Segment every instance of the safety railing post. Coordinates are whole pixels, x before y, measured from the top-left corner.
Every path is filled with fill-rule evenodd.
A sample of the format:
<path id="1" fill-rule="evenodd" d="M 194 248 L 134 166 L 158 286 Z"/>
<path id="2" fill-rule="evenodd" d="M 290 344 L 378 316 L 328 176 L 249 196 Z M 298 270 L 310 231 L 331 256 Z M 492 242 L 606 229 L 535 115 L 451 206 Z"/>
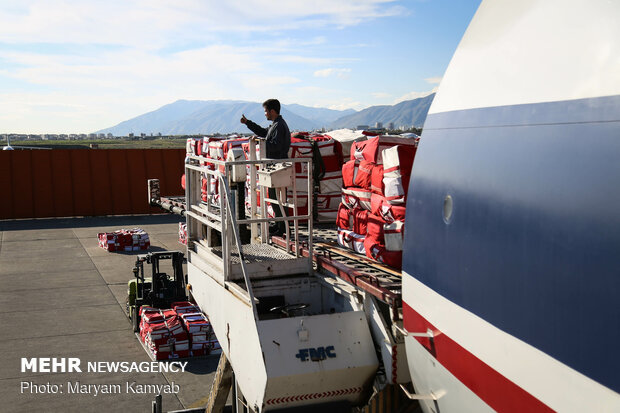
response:
<path id="1" fill-rule="evenodd" d="M 250 182 L 249 200 L 250 204 L 250 218 L 256 218 L 257 214 L 256 198 L 257 194 L 257 188 L 256 176 L 258 168 L 256 164 L 249 164 Z M 256 160 L 256 143 L 254 139 L 249 139 L 249 158 L 252 162 Z M 259 225 L 256 223 L 251 223 L 251 237 L 252 243 L 256 243 L 258 236 L 258 231 Z"/>
<path id="2" fill-rule="evenodd" d="M 307 182 L 308 198 L 308 213 L 309 217 L 308 222 L 308 274 L 312 276 L 313 270 L 313 220 L 314 214 L 313 209 L 314 203 L 313 188 L 314 190 L 313 172 L 312 174 L 313 169 L 312 158 L 308 158 L 308 178 Z"/>

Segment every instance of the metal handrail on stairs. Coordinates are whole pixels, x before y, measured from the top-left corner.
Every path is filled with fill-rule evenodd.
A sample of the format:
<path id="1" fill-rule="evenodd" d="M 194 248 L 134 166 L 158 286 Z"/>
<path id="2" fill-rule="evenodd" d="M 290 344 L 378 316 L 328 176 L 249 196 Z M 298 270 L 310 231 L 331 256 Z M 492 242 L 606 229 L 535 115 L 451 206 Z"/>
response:
<path id="1" fill-rule="evenodd" d="M 220 175 L 220 187 L 224 188 L 228 214 L 231 220 L 233 233 L 239 254 L 240 263 L 246 287 L 250 300 L 255 320 L 258 320 L 258 315 L 256 307 L 255 299 L 251 285 L 251 282 L 247 273 L 243 253 L 237 222 L 235 216 L 234 206 L 230 203 L 231 194 L 228 182 Z"/>

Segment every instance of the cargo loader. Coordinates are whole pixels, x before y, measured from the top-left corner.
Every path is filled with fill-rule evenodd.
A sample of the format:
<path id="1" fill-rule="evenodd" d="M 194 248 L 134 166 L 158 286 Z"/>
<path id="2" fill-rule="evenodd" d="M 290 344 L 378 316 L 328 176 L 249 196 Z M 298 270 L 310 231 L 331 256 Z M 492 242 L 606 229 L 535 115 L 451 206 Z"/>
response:
<path id="1" fill-rule="evenodd" d="M 300 214 L 296 197 L 298 183 L 294 171 L 296 167 L 312 171 L 312 159 L 258 160 L 253 157 L 255 150 L 251 140 L 250 160 L 221 161 L 200 156 L 189 156 L 186 163 L 186 200 L 171 201 L 160 196 L 155 180 L 149 180 L 149 202 L 187 217 L 187 288 L 191 297 L 208 316 L 223 351 L 217 375 L 220 379 L 232 373 L 234 405 L 254 412 L 283 411 L 312 411 L 318 408 L 348 412 L 355 408 L 369 410 L 379 400 L 397 410 L 410 411 L 416 407 L 397 386 L 410 383 L 403 343 L 399 272 L 351 253 L 337 246 L 334 227 L 314 227 L 312 203 Z M 228 380 L 215 381 L 210 396 L 210 411 L 220 411 L 228 393 Z M 268 224 L 279 220 L 286 222 L 286 232 L 282 237 L 269 237 Z M 240 211 L 241 182 L 245 182 L 248 174 L 249 189 L 248 212 Z M 203 200 L 204 183 L 217 185 L 218 198 Z M 267 204 L 285 210 L 285 218 L 269 218 Z M 267 188 L 276 188 L 277 199 L 268 199 Z M 308 194 L 313 192 L 311 180 L 304 180 Z M 240 237 L 243 229 L 251 233 L 249 238 Z M 286 188 L 292 189 L 292 197 L 286 198 Z"/>

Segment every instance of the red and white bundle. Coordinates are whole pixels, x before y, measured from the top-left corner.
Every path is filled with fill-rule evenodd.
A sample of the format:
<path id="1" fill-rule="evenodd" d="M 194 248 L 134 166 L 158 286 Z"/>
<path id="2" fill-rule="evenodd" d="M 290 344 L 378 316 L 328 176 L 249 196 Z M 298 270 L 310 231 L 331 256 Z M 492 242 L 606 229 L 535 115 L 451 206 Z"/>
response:
<path id="1" fill-rule="evenodd" d="M 365 253 L 367 257 L 396 268 L 401 268 L 402 260 L 403 236 L 407 194 L 411 173 L 419 138 L 381 135 L 370 137 L 366 140 L 354 142 L 351 147 L 349 160 L 342 166 L 344 187 L 342 191 L 341 204 L 338 210 L 336 221 L 338 228 L 338 240 L 340 244 L 356 251 Z"/>
<path id="2" fill-rule="evenodd" d="M 389 203 L 399 205 L 404 205 L 405 203 L 411 174 L 411 170 L 416 152 L 416 146 L 411 146 L 400 145 L 389 148 L 383 151 L 383 194 Z"/>
<path id="3" fill-rule="evenodd" d="M 364 244 L 365 236 L 351 231 L 338 228 L 338 243 L 342 246 L 351 249 L 356 252 L 362 254 L 366 254 Z"/>
<path id="4" fill-rule="evenodd" d="M 379 194 L 373 193 L 371 196 L 371 212 L 376 215 L 381 217 L 385 222 L 403 221 L 405 218 L 406 206 L 402 205 L 394 205 L 388 202 L 388 200 L 383 196 Z"/>
<path id="5" fill-rule="evenodd" d="M 344 204 L 340 204 L 339 208 L 337 213 L 336 224 L 339 229 L 348 230 L 352 231 L 354 222 L 353 221 L 353 210 L 349 208 Z"/>
<path id="6" fill-rule="evenodd" d="M 200 312 L 195 312 L 193 313 L 184 313 L 180 315 L 183 325 L 186 331 L 190 333 L 203 332 L 211 332 L 211 327 L 210 323 L 206 317 Z"/>
<path id="7" fill-rule="evenodd" d="M 320 211 L 333 212 L 337 212 L 340 203 L 341 197 L 341 192 L 339 191 L 334 193 L 328 194 L 317 194 L 316 197 L 317 203 L 317 207 Z"/>
<path id="8" fill-rule="evenodd" d="M 351 209 L 359 208 L 369 210 L 371 209 L 371 194 L 370 190 L 365 189 L 361 188 L 352 187 L 350 188 L 343 188 L 342 191 L 341 202 L 346 206 Z"/>
<path id="9" fill-rule="evenodd" d="M 319 194 L 339 194 L 343 186 L 342 171 L 335 171 L 333 172 L 326 172 L 319 182 Z M 307 174 L 296 174 L 296 189 L 298 193 L 307 193 L 308 183 L 308 178 Z M 311 184 L 311 189 L 313 186 Z"/>
<path id="10" fill-rule="evenodd" d="M 182 301 L 180 302 L 173 302 L 171 305 L 172 309 L 173 308 L 177 315 L 180 315 L 186 313 L 192 313 L 199 312 L 200 310 L 198 306 L 188 301 Z"/>
<path id="11" fill-rule="evenodd" d="M 188 336 L 183 327 L 180 320 L 175 311 L 171 309 L 161 310 L 143 306 L 140 310 L 141 321 L 140 324 L 140 337 L 154 357 L 158 360 L 178 358 L 189 356 L 189 345 Z"/>
<path id="12" fill-rule="evenodd" d="M 289 158 L 310 158 L 313 156 L 314 148 L 313 150 L 315 144 L 319 152 L 322 157 L 329 157 L 337 154 L 336 144 L 337 142 L 329 136 L 319 135 L 312 135 L 308 133 L 297 133 L 291 137 L 291 143 L 289 151 Z"/>
<path id="13" fill-rule="evenodd" d="M 111 233 L 97 233 L 98 245 L 110 252 L 117 251 L 134 251 L 147 250 L 150 246 L 150 240 L 148 234 L 143 230 L 139 228 L 134 228 L 129 230 L 125 229 L 118 230 Z"/>
<path id="14" fill-rule="evenodd" d="M 370 138 L 365 141 L 354 142 L 351 148 L 350 159 L 366 160 L 375 164 L 383 164 L 383 150 L 396 146 L 408 146 L 416 148 L 420 139 L 406 138 L 396 135 L 382 135 Z"/>
<path id="15" fill-rule="evenodd" d="M 189 155 L 202 155 L 203 139 L 204 138 L 188 138 L 186 142 L 186 154 Z"/>
<path id="16" fill-rule="evenodd" d="M 342 178 L 342 145 L 329 136 L 323 135 L 312 135 L 308 133 L 297 133 L 291 137 L 291 147 L 289 151 L 289 158 L 313 158 L 316 150 L 320 158 L 318 162 L 315 158 L 313 165 L 314 171 L 321 171 L 322 175 L 318 183 L 318 190 L 316 194 L 316 200 L 315 211 L 319 222 L 333 222 L 337 216 L 338 200 L 343 185 Z M 309 171 L 306 164 L 296 164 L 295 171 L 296 189 L 298 196 L 307 196 L 308 190 L 308 180 L 313 178 L 313 173 Z M 314 192 L 314 182 L 311 182 L 311 192 Z M 292 199 L 289 191 L 288 202 Z M 308 213 L 303 210 L 302 214 Z"/>
<path id="17" fill-rule="evenodd" d="M 187 245 L 187 224 L 184 222 L 179 222 L 179 243 L 186 245 Z"/>
<path id="18" fill-rule="evenodd" d="M 403 241 L 404 221 L 395 221 L 391 223 L 386 223 L 383 225 L 384 229 L 384 233 L 385 247 L 387 251 L 402 251 Z"/>

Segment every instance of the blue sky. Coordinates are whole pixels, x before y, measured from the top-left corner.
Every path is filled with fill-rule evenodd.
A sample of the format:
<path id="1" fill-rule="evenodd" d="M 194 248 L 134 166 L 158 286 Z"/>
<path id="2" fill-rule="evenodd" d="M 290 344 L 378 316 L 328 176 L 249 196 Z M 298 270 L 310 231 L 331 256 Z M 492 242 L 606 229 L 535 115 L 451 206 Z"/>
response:
<path id="1" fill-rule="evenodd" d="M 245 0 L 54 0 L 0 0 L 0 133 L 85 133 L 111 126 L 179 99 L 230 99 L 260 102 L 274 96 L 283 102 L 337 109 L 353 108 L 357 110 L 379 104 L 393 104 L 427 94 L 436 88 L 460 39 L 481 0 L 307 0 L 303 1 Z"/>

